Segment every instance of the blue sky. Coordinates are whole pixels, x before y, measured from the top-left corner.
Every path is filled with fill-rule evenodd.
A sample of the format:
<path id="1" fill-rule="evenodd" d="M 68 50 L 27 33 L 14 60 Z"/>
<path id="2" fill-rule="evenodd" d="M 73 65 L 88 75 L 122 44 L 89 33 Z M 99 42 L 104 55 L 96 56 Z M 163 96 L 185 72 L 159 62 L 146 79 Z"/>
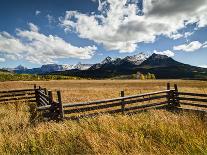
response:
<path id="1" fill-rule="evenodd" d="M 143 11 L 139 6 L 141 0 L 43 0 L 17 0 L 0 0 L 0 10 L 0 67 L 15 67 L 20 64 L 30 68 L 39 66 L 50 63 L 67 64 L 74 64 L 79 62 L 86 63 L 94 63 L 99 62 L 109 55 L 114 58 L 134 55 L 143 52 L 149 54 L 153 53 L 166 54 L 181 62 L 197 66 L 207 66 L 207 0 L 199 0 L 195 2 L 195 0 L 144 0 Z"/>

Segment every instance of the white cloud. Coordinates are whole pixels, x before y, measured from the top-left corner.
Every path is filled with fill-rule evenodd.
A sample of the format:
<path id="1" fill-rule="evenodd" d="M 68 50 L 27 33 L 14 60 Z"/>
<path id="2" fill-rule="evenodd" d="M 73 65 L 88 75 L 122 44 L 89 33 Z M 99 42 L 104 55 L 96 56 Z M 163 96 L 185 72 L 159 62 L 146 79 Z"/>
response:
<path id="1" fill-rule="evenodd" d="M 17 55 L 19 52 L 24 50 L 25 48 L 25 47 L 20 40 L 10 35 L 9 33 L 5 32 L 1 32 L 0 35 L 0 51 L 8 54 L 12 54 Z"/>
<path id="2" fill-rule="evenodd" d="M 0 53 L 4 55 L 7 58 L 14 59 L 12 60 L 24 59 L 29 61 L 33 63 L 45 64 L 48 63 L 53 63 L 59 58 L 71 58 L 90 59 L 94 54 L 97 49 L 95 46 L 78 47 L 74 46 L 60 38 L 61 37 L 51 35 L 47 36 L 43 34 L 38 32 L 38 30 L 37 26 L 29 22 L 30 30 L 22 30 L 18 29 L 17 32 L 17 37 L 11 36 L 9 33 L 5 32 L 0 32 Z"/>
<path id="3" fill-rule="evenodd" d="M 187 38 L 195 33 L 193 32 L 185 32 L 184 34 L 185 38 Z"/>
<path id="4" fill-rule="evenodd" d="M 179 51 L 181 50 L 187 52 L 193 52 L 199 49 L 204 45 L 198 41 L 192 41 L 194 42 L 190 42 L 189 44 L 183 44 L 178 46 L 174 46 L 173 48 L 174 50 Z"/>
<path id="5" fill-rule="evenodd" d="M 159 52 L 155 50 L 154 53 L 156 54 L 165 55 L 169 57 L 173 57 L 175 55 L 172 51 L 168 50 L 160 52 Z"/>
<path id="6" fill-rule="evenodd" d="M 207 40 L 205 43 L 204 41 L 203 48 L 207 48 Z"/>
<path id="7" fill-rule="evenodd" d="M 29 26 L 31 31 L 38 32 L 39 30 L 38 26 L 37 26 L 32 23 L 28 23 Z"/>
<path id="8" fill-rule="evenodd" d="M 5 58 L 0 58 L 0 63 L 3 62 L 5 62 Z"/>
<path id="9" fill-rule="evenodd" d="M 38 10 L 36 10 L 35 13 L 36 16 L 40 14 L 42 12 Z"/>
<path id="10" fill-rule="evenodd" d="M 178 39 L 183 37 L 183 35 L 178 33 L 176 34 L 172 34 L 168 37 L 174 40 Z"/>
<path id="11" fill-rule="evenodd" d="M 144 7 L 144 15 L 142 16 L 136 15 L 139 9 L 136 3 L 133 3 L 133 1 L 125 0 L 99 0 L 99 5 L 98 9 L 100 13 L 91 15 L 85 14 L 75 11 L 67 11 L 65 17 L 61 21 L 61 25 L 64 27 L 65 31 L 74 31 L 82 38 L 86 38 L 95 41 L 96 43 L 103 44 L 106 49 L 111 50 L 118 50 L 122 52 L 132 52 L 136 49 L 137 43 L 145 42 L 146 43 L 154 42 L 157 36 L 162 35 L 166 36 L 173 39 L 177 39 L 183 36 L 177 32 L 186 27 L 187 24 L 195 23 L 196 22 L 199 28 L 207 26 L 207 18 L 205 18 L 207 15 L 207 0 L 145 0 Z"/>
<path id="12" fill-rule="evenodd" d="M 49 14 L 45 16 L 47 17 L 45 18 L 47 18 L 49 23 L 51 24 L 51 23 L 55 22 L 55 18 Z"/>

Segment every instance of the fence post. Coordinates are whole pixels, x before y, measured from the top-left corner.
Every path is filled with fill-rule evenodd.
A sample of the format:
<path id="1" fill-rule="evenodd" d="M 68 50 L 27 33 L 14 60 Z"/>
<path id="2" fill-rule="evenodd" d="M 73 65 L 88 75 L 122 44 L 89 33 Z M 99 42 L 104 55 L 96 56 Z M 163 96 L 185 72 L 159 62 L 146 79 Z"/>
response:
<path id="1" fill-rule="evenodd" d="M 44 88 L 44 92 L 47 96 L 47 90 L 48 89 Z"/>
<path id="2" fill-rule="evenodd" d="M 60 116 L 61 119 L 64 119 L 64 110 L 61 97 L 61 92 L 59 91 L 61 90 L 57 91 L 58 103 Z"/>
<path id="3" fill-rule="evenodd" d="M 170 83 L 167 83 L 167 90 L 170 90 Z"/>
<path id="4" fill-rule="evenodd" d="M 36 99 L 37 106 L 39 106 L 39 97 L 38 90 L 36 84 L 34 84 L 35 97 Z"/>
<path id="5" fill-rule="evenodd" d="M 172 94 L 170 90 L 170 84 L 171 83 L 167 83 L 167 90 L 169 90 L 167 93 L 167 96 L 168 108 L 172 107 L 171 106 L 171 99 L 172 95 L 171 97 Z"/>
<path id="6" fill-rule="evenodd" d="M 50 90 L 48 90 L 49 104 L 50 106 L 51 104 L 50 111 L 50 115 L 51 119 L 53 119 L 55 110 L 55 107 L 53 102 L 53 98 L 52 91 Z"/>
<path id="7" fill-rule="evenodd" d="M 123 98 L 121 101 L 121 110 L 122 114 L 124 114 L 125 108 L 125 103 Z M 124 91 L 121 91 L 121 97 L 124 97 Z"/>
<path id="8" fill-rule="evenodd" d="M 174 84 L 174 103 L 176 107 L 180 107 L 179 96 L 177 84 Z"/>
<path id="9" fill-rule="evenodd" d="M 54 104 L 53 103 L 53 98 L 52 91 L 50 90 L 48 90 L 49 102 L 50 105 Z"/>

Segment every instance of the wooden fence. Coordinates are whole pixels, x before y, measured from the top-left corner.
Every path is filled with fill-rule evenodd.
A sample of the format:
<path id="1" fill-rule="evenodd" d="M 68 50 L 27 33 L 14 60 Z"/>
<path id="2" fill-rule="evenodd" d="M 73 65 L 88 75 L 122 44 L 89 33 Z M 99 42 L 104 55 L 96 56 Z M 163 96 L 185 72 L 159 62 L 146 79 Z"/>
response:
<path id="1" fill-rule="evenodd" d="M 36 102 L 36 98 L 34 89 L 22 89 L 18 90 L 14 90 L 4 91 L 0 91 L 0 104 L 16 103 L 19 102 Z"/>
<path id="2" fill-rule="evenodd" d="M 125 113 L 131 113 L 149 110 L 150 109 L 158 109 L 162 108 L 173 109 L 180 106 L 179 99 L 180 101 L 177 85 L 175 84 L 173 89 L 170 89 L 170 85 L 169 82 L 167 85 L 167 89 L 162 91 L 155 92 L 135 95 L 131 96 L 125 96 L 124 91 L 120 91 L 120 97 L 111 99 L 102 100 L 86 102 L 76 103 L 65 103 L 63 104 L 61 100 L 61 95 L 60 91 L 57 91 L 58 101 L 55 102 L 53 99 L 52 92 L 49 93 L 47 102 L 46 102 L 41 105 L 45 104 L 46 105 L 37 107 L 38 112 L 39 111 L 45 111 L 49 117 L 60 119 L 67 118 L 78 118 L 100 114 L 107 113 L 107 114 L 120 113 L 124 114 Z"/>
<path id="3" fill-rule="evenodd" d="M 86 102 L 76 103 L 62 103 L 61 92 L 57 90 L 57 101 L 54 101 L 53 95 L 52 91 L 45 89 L 47 88 L 38 87 L 34 86 L 34 89 L 24 89 L 20 90 L 0 91 L 0 103 L 31 102 L 37 102 L 37 111 L 41 111 L 44 117 L 46 117 L 49 119 L 61 119 L 68 118 L 73 119 L 89 116 L 93 116 L 98 114 L 109 113 L 107 114 L 120 113 L 124 114 L 127 113 L 131 113 L 149 110 L 150 109 L 159 109 L 163 108 L 171 110 L 188 109 L 200 110 L 205 111 L 207 107 L 207 94 L 203 94 L 186 92 L 179 92 L 176 83 L 171 90 L 170 85 L 168 82 L 166 90 L 156 92 L 126 96 L 124 91 L 120 91 L 120 97 L 111 99 L 102 100 Z"/>

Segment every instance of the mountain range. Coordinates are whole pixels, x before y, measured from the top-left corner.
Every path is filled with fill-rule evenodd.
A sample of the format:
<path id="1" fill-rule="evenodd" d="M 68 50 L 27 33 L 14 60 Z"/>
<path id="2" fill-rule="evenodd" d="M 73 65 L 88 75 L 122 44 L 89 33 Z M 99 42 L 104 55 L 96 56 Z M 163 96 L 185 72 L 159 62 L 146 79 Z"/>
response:
<path id="1" fill-rule="evenodd" d="M 17 66 L 18 67 L 11 69 L 13 68 L 7 69 L 9 68 L 3 68 L 6 70 L 12 71 L 18 74 L 49 74 L 53 72 L 57 72 L 70 70 L 74 69 L 81 70 L 85 70 L 91 67 L 93 65 L 89 64 L 83 64 L 79 63 L 74 65 L 69 65 L 65 64 L 67 65 L 50 64 L 43 65 L 39 68 L 35 68 L 29 69 L 21 65 Z"/>
<path id="2" fill-rule="evenodd" d="M 79 71 L 81 70 L 70 70 L 62 72 L 56 72 L 52 74 L 57 74 L 73 76 L 92 78 L 111 78 L 119 76 L 136 74 L 138 72 L 143 74 L 152 73 L 150 74 L 155 74 L 156 78 L 161 79 L 207 79 L 207 69 L 186 64 L 181 63 L 165 55 L 155 54 L 155 53 L 150 56 L 143 54 L 145 53 L 140 53 L 140 54 L 132 56 L 128 56 L 122 59 L 121 58 L 113 59 L 109 57 L 105 59 L 100 63 L 95 64 L 89 68 L 90 69 Z"/>
<path id="3" fill-rule="evenodd" d="M 106 57 L 102 62 L 96 64 L 90 65 L 92 64 L 81 64 L 81 63 L 74 65 L 61 65 L 53 64 L 43 65 L 39 68 L 28 69 L 20 65 L 12 70 L 16 73 L 20 74 L 24 73 L 29 74 L 50 74 L 57 75 L 76 76 L 86 78 L 110 78 L 135 74 L 138 72 L 144 74 L 150 73 L 155 74 L 156 78 L 161 79 L 178 79 L 182 78 L 195 79 L 207 79 L 207 69 L 199 67 L 193 66 L 176 61 L 170 57 L 165 55 L 155 54 L 155 53 L 150 56 L 143 53 L 138 54 L 133 56 L 128 56 L 124 58 L 118 58 L 114 59 L 110 57 Z"/>

